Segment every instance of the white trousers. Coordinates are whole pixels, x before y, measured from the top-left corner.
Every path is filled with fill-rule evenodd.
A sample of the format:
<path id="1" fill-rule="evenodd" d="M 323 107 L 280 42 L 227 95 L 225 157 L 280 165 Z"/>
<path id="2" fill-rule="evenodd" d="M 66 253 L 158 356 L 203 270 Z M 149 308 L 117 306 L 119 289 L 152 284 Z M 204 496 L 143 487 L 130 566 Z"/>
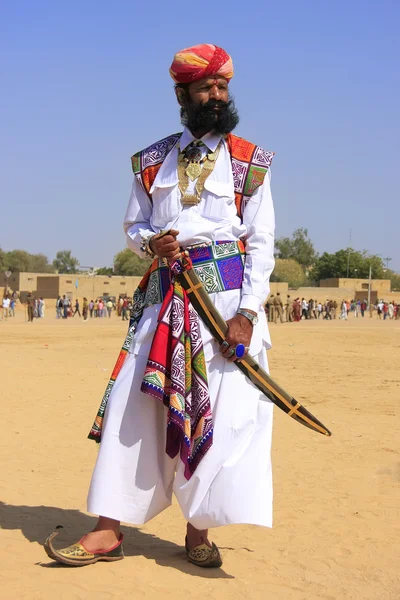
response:
<path id="1" fill-rule="evenodd" d="M 270 456 L 273 410 L 273 406 L 245 377 L 233 363 L 228 363 L 220 354 L 215 343 L 215 355 L 207 363 L 208 379 L 214 423 L 213 443 L 189 481 L 185 479 L 183 465 L 179 457 L 172 459 L 165 453 L 167 410 L 160 401 L 142 393 L 140 388 L 147 360 L 146 355 L 129 354 L 115 383 L 106 410 L 101 444 L 88 495 L 88 512 L 137 525 L 143 524 L 170 506 L 173 492 L 186 520 L 199 530 L 235 523 L 247 523 L 272 527 L 272 477 Z M 256 358 L 264 369 L 268 368 L 265 346 Z"/>

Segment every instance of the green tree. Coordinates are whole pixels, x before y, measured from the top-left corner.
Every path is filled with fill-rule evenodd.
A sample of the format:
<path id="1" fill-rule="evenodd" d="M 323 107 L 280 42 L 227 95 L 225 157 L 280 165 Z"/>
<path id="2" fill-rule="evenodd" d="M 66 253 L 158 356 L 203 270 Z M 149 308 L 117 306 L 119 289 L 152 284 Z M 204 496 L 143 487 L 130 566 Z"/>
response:
<path id="1" fill-rule="evenodd" d="M 72 256 L 71 250 L 61 250 L 57 252 L 55 260 L 53 262 L 53 267 L 61 274 L 72 274 L 77 273 L 77 267 L 79 266 L 79 262 L 76 258 Z"/>
<path id="2" fill-rule="evenodd" d="M 144 274 L 147 270 L 151 264 L 152 260 L 142 259 L 140 258 L 133 252 L 128 248 L 126 248 L 114 256 L 114 275 L 139 276 Z"/>
<path id="3" fill-rule="evenodd" d="M 306 270 L 314 264 L 318 256 L 315 250 L 312 242 L 308 236 L 308 229 L 304 228 L 299 228 L 294 231 L 291 238 L 287 237 L 283 237 L 276 240 L 275 245 L 275 254 L 277 258 L 284 259 L 294 259 Z"/>
<path id="4" fill-rule="evenodd" d="M 95 275 L 100 275 L 109 276 L 115 274 L 114 271 L 113 267 L 101 267 L 103 268 L 96 269 Z"/>
<path id="5" fill-rule="evenodd" d="M 48 258 L 43 254 L 30 254 L 30 266 L 29 270 L 34 273 L 54 273 L 55 270 L 53 265 L 48 263 Z"/>
<path id="6" fill-rule="evenodd" d="M 2 249 L 0 246 L 0 271 L 3 272 L 7 270 L 7 266 L 5 260 L 6 256 L 5 256 L 6 254 Z"/>
<path id="7" fill-rule="evenodd" d="M 391 281 L 391 290 L 394 291 L 400 291 L 400 274 L 395 272 L 388 269 L 385 273 L 385 277 L 390 279 Z"/>
<path id="8" fill-rule="evenodd" d="M 315 281 L 330 278 L 345 278 L 349 272 L 349 278 L 368 278 L 371 265 L 372 278 L 377 279 L 384 278 L 384 267 L 382 259 L 378 256 L 374 255 L 370 255 L 365 251 L 362 252 L 351 249 L 342 249 L 332 254 L 325 252 L 318 258 L 309 276 Z"/>
<path id="9" fill-rule="evenodd" d="M 6 269 L 12 272 L 29 272 L 31 263 L 31 255 L 27 252 L 23 250 L 13 250 L 5 253 L 4 262 Z"/>
<path id="10" fill-rule="evenodd" d="M 271 281 L 280 282 L 287 282 L 290 288 L 297 288 L 303 285 L 306 277 L 303 269 L 297 261 L 293 259 L 282 259 L 276 258 L 275 267 L 271 277 Z"/>

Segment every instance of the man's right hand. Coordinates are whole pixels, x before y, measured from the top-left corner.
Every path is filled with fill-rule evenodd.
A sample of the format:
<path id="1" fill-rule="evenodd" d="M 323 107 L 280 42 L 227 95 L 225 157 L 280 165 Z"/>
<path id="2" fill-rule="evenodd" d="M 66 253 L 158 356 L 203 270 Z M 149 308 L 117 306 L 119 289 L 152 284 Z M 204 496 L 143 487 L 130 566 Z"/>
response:
<path id="1" fill-rule="evenodd" d="M 152 237 L 149 242 L 150 249 L 154 252 L 154 254 L 160 258 L 166 258 L 171 261 L 180 257 L 180 248 L 179 243 L 176 239 L 180 231 L 174 230 L 170 230 L 169 235 L 160 236 L 160 234 L 157 234 Z"/>

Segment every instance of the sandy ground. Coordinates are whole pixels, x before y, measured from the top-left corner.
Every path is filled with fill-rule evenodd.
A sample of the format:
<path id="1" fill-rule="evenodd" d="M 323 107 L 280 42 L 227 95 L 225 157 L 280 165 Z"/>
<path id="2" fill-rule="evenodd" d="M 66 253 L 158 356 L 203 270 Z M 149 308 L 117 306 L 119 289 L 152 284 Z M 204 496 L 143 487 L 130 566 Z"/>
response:
<path id="1" fill-rule="evenodd" d="M 1 469 L 0 476 L 0 597 L 4 599 L 56 599 L 171 598 L 212 599 L 270 598 L 274 600 L 400 600 L 400 459 L 398 427 L 400 392 L 400 323 L 350 318 L 349 322 L 307 322 L 271 326 L 274 348 L 269 354 L 272 374 L 334 432 L 330 439 L 306 429 L 276 409 L 273 448 L 275 500 L 275 523 L 272 530 L 248 526 L 236 526 L 214 530 L 212 537 L 220 547 L 224 558 L 223 570 L 204 572 L 186 562 L 183 549 L 184 522 L 176 505 L 141 529 L 126 526 L 125 560 L 111 564 L 101 563 L 81 569 L 69 569 L 49 562 L 40 544 L 57 525 L 65 526 L 57 541 L 59 546 L 75 541 L 95 523 L 85 512 L 86 492 L 96 454 L 96 444 L 85 439 L 125 332 L 125 325 L 116 318 L 83 322 L 79 320 L 57 321 L 48 309 L 45 319 L 25 324 L 22 313 L 8 323 L 0 322 L 2 404 L 0 448 Z"/>

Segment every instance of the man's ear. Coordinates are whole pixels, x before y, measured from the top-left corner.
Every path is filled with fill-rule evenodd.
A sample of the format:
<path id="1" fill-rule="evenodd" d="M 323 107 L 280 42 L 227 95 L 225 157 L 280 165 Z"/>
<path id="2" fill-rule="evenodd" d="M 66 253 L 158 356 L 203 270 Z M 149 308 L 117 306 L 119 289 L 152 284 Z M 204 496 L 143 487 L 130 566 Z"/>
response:
<path id="1" fill-rule="evenodd" d="M 186 93 L 184 89 L 182 87 L 178 86 L 175 87 L 175 92 L 177 99 L 178 102 L 181 107 L 183 107 L 185 102 L 185 97 Z"/>

